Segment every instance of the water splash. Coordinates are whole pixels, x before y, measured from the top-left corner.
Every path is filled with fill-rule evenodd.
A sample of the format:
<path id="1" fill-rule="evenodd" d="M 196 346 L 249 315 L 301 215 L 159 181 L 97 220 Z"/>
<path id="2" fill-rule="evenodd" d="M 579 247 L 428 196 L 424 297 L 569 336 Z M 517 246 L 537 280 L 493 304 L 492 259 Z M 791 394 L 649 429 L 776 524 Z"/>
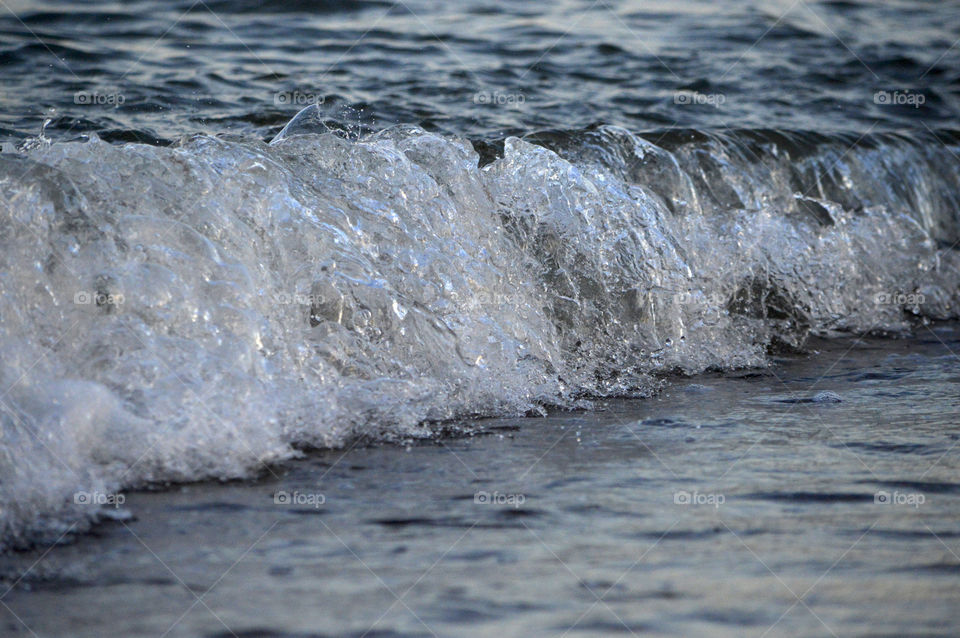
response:
<path id="1" fill-rule="evenodd" d="M 519 415 L 606 395 L 644 396 L 656 390 L 663 374 L 764 365 L 769 347 L 799 347 L 810 333 L 909 329 L 913 322 L 956 317 L 960 275 L 956 259 L 958 176 L 950 148 L 882 135 L 864 142 L 771 132 L 681 135 L 656 143 L 612 127 L 504 140 L 501 156 L 482 167 L 471 143 L 403 126 L 355 139 L 320 131 L 313 113 L 296 117 L 272 143 L 196 137 L 169 148 L 89 142 L 44 145 L 1 157 L 0 320 L 0 536 L 9 546 L 58 535 L 74 522 L 92 520 L 96 510 L 71 498 L 76 492 L 113 491 L 150 482 L 249 476 L 307 446 L 339 446 L 355 437 L 394 440 L 431 436 L 435 422 L 479 415 Z"/>

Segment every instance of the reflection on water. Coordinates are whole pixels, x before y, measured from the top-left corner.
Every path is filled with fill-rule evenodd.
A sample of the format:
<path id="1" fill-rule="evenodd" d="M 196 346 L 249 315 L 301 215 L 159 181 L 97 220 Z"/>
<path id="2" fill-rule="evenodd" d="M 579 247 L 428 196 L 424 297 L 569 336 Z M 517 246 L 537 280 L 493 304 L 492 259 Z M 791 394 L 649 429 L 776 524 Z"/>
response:
<path id="1" fill-rule="evenodd" d="M 719 635 L 723 636 L 950 635 L 957 626 L 960 509 L 957 351 L 960 335 L 956 328 L 937 327 L 909 340 L 845 340 L 816 344 L 819 355 L 786 360 L 768 371 L 680 380 L 664 396 L 640 402 L 611 402 L 595 413 L 556 414 L 544 419 L 484 421 L 485 434 L 401 448 L 377 447 L 318 453 L 257 484 L 195 485 L 164 493 L 126 495 L 139 520 L 101 525 L 96 536 L 53 551 L 4 598 L 3 627 L 18 628 L 14 612 L 41 635 L 135 633 L 176 636 L 437 635 Z M 7 557 L 6 572 L 22 571 L 37 555 Z M 802 402 L 825 391 L 836 394 L 829 402 Z M 54 602 L 70 614 L 49 615 Z"/>

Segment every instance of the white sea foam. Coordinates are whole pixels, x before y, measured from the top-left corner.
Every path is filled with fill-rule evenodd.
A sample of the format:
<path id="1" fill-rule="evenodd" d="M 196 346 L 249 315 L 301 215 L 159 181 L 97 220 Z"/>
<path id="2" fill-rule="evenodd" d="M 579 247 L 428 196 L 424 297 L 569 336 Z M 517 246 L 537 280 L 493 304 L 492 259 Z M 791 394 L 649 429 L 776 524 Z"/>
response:
<path id="1" fill-rule="evenodd" d="M 953 252 L 936 247 L 957 237 L 957 165 L 947 149 L 925 149 L 892 139 L 863 148 L 821 141 L 801 151 L 780 140 L 699 139 L 665 149 L 613 127 L 541 143 L 508 138 L 502 157 L 481 168 L 471 143 L 403 126 L 357 141 L 292 125 L 274 144 L 196 137 L 172 148 L 102 143 L 39 144 L 27 154 L 0 156 L 0 426 L 0 539 L 9 546 L 53 536 L 96 515 L 95 508 L 72 498 L 78 492 L 107 494 L 148 482 L 248 476 L 306 446 L 339 446 L 357 436 L 397 440 L 430 435 L 432 422 L 482 414 L 522 414 L 596 395 L 643 395 L 655 390 L 659 373 L 764 365 L 767 347 L 800 345 L 809 332 L 908 328 L 911 321 L 956 317 L 959 274 Z"/>

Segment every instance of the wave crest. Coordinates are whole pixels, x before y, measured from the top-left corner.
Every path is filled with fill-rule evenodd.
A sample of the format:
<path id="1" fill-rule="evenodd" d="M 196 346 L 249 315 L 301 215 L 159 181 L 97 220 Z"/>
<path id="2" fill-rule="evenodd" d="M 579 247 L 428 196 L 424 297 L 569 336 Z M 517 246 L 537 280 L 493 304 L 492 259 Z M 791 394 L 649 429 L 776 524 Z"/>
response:
<path id="1" fill-rule="evenodd" d="M 890 135 L 858 140 L 773 132 L 673 133 L 656 142 L 613 127 L 506 139 L 500 155 L 482 167 L 472 143 L 399 126 L 356 141 L 313 130 L 304 116 L 271 143 L 198 137 L 169 148 L 99 142 L 39 145 L 24 155 L 0 155 L 0 189 L 8 205 L 0 209 L 0 382 L 5 392 L 0 403 L 0 539 L 14 547 L 96 516 L 69 497 L 77 491 L 108 491 L 150 482 L 246 476 L 307 446 L 338 446 L 356 436 L 393 440 L 431 435 L 433 422 L 476 415 L 523 414 L 550 406 L 574 407 L 590 396 L 650 394 L 663 373 L 763 365 L 770 346 L 800 347 L 810 333 L 908 329 L 913 321 L 956 318 L 960 272 L 952 243 L 959 238 L 956 140 L 948 147 Z"/>

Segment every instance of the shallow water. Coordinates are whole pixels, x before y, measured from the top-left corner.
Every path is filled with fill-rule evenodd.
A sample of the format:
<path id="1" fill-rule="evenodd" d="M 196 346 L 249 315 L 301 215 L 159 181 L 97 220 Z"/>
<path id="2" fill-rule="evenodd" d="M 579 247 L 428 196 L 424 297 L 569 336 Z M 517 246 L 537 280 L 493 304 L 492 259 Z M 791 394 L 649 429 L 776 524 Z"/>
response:
<path id="1" fill-rule="evenodd" d="M 303 460 L 275 468 L 256 483 L 192 484 L 164 492 L 125 494 L 135 520 L 102 524 L 74 544 L 4 557 L 4 570 L 13 589 L 0 598 L 5 632 L 54 636 L 153 635 L 185 636 L 698 635 L 739 636 L 953 636 L 960 627 L 960 491 L 958 361 L 960 327 L 940 324 L 911 339 L 842 339 L 814 342 L 815 355 L 785 358 L 766 371 L 675 379 L 667 392 L 649 400 L 605 402 L 594 412 L 555 413 L 545 418 L 484 420 L 473 424 L 485 433 L 399 447 L 365 447 L 313 453 Z"/>

